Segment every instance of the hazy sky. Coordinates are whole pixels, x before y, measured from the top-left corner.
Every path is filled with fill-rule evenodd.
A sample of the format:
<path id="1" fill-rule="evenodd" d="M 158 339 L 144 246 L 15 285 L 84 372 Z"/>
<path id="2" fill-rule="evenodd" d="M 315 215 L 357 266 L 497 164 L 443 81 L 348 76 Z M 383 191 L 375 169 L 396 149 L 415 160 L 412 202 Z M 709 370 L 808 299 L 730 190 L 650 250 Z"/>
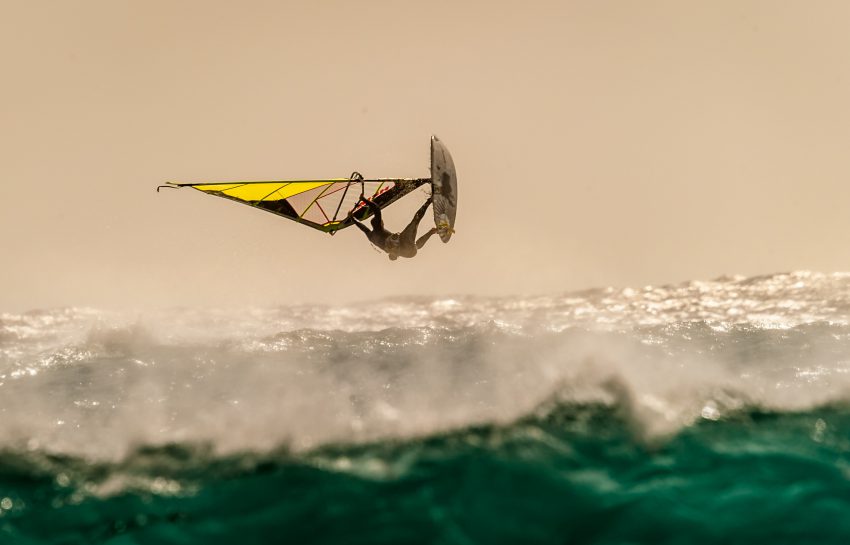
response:
<path id="1" fill-rule="evenodd" d="M 616 1 L 506 2 L 111 0 L 65 2 L 0 0 L 0 232 L 0 312 L 70 305 L 128 308 L 190 304 L 217 305 L 347 301 L 401 294 L 491 294 L 552 293 L 608 285 L 632 286 L 799 269 L 850 271 L 850 1 Z M 370 177 L 426 177 L 431 133 L 439 135 L 452 151 L 459 174 L 459 209 L 455 237 L 446 246 L 434 238 L 416 259 L 391 262 L 353 228 L 331 237 L 278 217 L 188 190 L 156 193 L 155 186 L 168 180 L 192 181 L 346 176 L 355 169 Z M 426 195 L 417 191 L 387 216 L 388 227 L 400 230 Z"/>

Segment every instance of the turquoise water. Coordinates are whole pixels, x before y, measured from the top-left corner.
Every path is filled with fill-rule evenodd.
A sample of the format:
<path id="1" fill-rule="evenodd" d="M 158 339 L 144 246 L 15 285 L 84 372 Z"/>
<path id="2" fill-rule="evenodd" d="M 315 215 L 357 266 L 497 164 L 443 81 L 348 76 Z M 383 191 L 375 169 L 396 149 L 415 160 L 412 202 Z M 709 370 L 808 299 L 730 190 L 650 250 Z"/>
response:
<path id="1" fill-rule="evenodd" d="M 174 310 L 144 315 L 73 309 L 2 316 L 0 335 L 0 543 L 848 543 L 850 531 L 850 425 L 850 276 L 797 273 L 748 279 L 737 278 L 637 290 L 597 290 L 554 297 L 490 299 L 473 298 L 388 300 L 343 307 L 308 307 L 219 311 Z"/>
<path id="2" fill-rule="evenodd" d="M 850 507 L 850 443 L 846 433 L 850 420 L 847 410 L 826 409 L 798 414 L 741 413 L 724 422 L 702 422 L 658 446 L 637 445 L 617 410 L 595 407 L 559 407 L 542 418 L 529 418 L 506 427 L 485 426 L 417 440 L 324 448 L 300 457 L 286 452 L 215 457 L 202 447 L 165 447 L 138 451 L 119 464 L 90 465 L 79 460 L 33 455 L 3 457 L 0 482 L 12 499 L 13 507 L 6 512 L 1 525 L 4 543 L 228 543 L 640 543 L 843 543 L 850 534 L 850 520 L 845 515 Z M 108 497 L 74 497 L 88 480 L 99 482 L 116 473 L 153 481 L 134 490 L 132 486 Z"/>

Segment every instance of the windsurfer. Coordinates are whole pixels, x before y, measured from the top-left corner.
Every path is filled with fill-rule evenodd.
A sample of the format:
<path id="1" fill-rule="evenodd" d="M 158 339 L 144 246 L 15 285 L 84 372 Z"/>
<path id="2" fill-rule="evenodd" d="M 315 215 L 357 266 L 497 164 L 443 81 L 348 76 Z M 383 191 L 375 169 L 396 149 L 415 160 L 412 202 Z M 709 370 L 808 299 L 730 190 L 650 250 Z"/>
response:
<path id="1" fill-rule="evenodd" d="M 399 256 L 412 259 L 417 253 L 418 249 L 421 249 L 432 235 L 439 231 L 435 228 L 431 229 L 417 240 L 416 238 L 418 226 L 432 202 L 431 196 L 416 213 L 411 221 L 404 230 L 399 233 L 392 233 L 384 227 L 380 207 L 372 201 L 361 194 L 358 204 L 363 201 L 373 213 L 373 217 L 371 221 L 372 231 L 364 225 L 353 216 L 353 210 L 348 214 L 348 218 L 366 235 L 370 242 L 388 254 L 390 260 L 396 260 Z"/>

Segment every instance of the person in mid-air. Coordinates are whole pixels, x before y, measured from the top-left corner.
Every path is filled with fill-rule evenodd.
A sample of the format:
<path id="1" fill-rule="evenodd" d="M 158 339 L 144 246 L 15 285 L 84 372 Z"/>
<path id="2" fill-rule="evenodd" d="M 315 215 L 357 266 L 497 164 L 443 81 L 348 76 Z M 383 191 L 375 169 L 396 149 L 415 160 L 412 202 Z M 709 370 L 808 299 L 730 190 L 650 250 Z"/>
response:
<path id="1" fill-rule="evenodd" d="M 372 229 L 371 231 L 353 216 L 353 210 L 347 215 L 360 230 L 364 232 L 371 243 L 387 253 L 390 260 L 396 260 L 399 256 L 412 259 L 417 253 L 418 249 L 421 249 L 432 235 L 439 231 L 434 227 L 417 240 L 416 238 L 418 226 L 433 198 L 429 197 L 422 207 L 417 211 L 408 226 L 400 233 L 393 233 L 385 229 L 381 214 L 381 208 L 362 194 L 357 204 L 364 202 L 374 214 L 371 221 Z"/>

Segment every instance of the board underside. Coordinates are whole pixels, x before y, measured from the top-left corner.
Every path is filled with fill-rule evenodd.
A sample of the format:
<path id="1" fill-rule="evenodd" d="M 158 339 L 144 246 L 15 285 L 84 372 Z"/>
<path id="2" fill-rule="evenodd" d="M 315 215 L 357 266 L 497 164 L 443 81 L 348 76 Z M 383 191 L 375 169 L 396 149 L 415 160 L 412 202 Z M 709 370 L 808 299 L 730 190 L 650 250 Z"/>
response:
<path id="1" fill-rule="evenodd" d="M 453 160 L 447 148 L 436 136 L 432 136 L 431 143 L 431 169 L 433 204 L 433 208 L 435 224 L 442 242 L 447 243 L 453 234 L 457 207 L 457 178 Z"/>

